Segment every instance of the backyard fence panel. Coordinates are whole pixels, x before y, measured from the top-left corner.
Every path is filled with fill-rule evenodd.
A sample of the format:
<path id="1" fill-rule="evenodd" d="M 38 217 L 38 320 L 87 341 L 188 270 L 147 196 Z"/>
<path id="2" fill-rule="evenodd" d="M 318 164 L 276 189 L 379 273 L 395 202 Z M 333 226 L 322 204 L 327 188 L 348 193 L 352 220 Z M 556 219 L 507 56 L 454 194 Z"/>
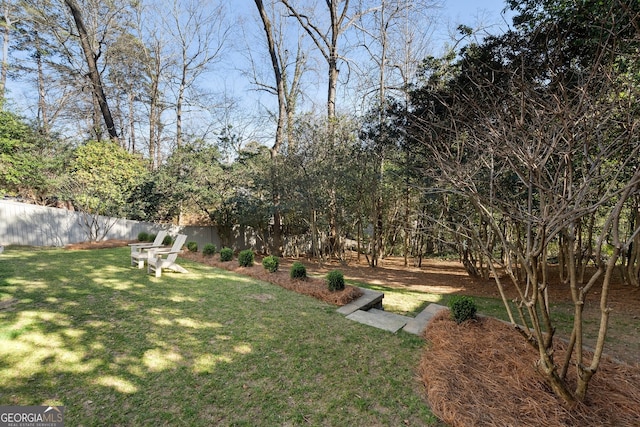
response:
<path id="1" fill-rule="evenodd" d="M 87 232 L 83 225 L 83 213 L 64 209 L 54 208 L 22 203 L 5 199 L 0 201 L 0 245 L 55 246 L 64 246 L 68 244 L 87 241 Z M 199 249 L 208 243 L 214 243 L 219 250 L 221 242 L 216 227 L 210 226 L 182 226 L 104 217 L 98 219 L 104 223 L 113 224 L 105 238 L 106 239 L 136 240 L 140 232 L 156 233 L 161 230 L 165 230 L 174 236 L 179 233 L 187 235 L 187 241 L 197 241 Z M 252 240 L 245 238 L 236 240 L 237 250 L 248 248 L 247 243 Z"/>

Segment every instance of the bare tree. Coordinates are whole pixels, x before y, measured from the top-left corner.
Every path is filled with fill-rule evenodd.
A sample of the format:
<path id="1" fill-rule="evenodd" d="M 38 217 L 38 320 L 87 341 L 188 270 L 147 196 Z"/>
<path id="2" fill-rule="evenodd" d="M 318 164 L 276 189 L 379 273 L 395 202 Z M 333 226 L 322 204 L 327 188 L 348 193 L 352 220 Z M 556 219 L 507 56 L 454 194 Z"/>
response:
<path id="1" fill-rule="evenodd" d="M 507 43 L 489 44 L 492 54 L 474 56 L 473 50 L 462 65 L 465 75 L 446 91 L 433 91 L 438 95 L 427 99 L 423 119 L 418 124 L 432 166 L 431 175 L 452 193 L 461 196 L 473 206 L 474 214 L 460 220 L 456 231 L 470 241 L 487 258 L 512 324 L 539 352 L 537 367 L 555 393 L 569 404 L 584 400 L 590 379 L 597 370 L 604 350 L 608 320 L 611 312 L 608 297 L 612 276 L 621 255 L 627 251 L 640 232 L 640 226 L 626 224 L 624 213 L 637 207 L 631 202 L 638 194 L 640 183 L 639 153 L 636 132 L 640 120 L 631 101 L 638 96 L 638 87 L 619 79 L 616 63 L 604 60 L 619 41 L 606 40 L 594 62 L 569 70 L 563 61 L 554 62 L 551 54 L 542 61 L 526 48 L 526 40 L 510 34 Z M 550 244 L 561 237 L 567 259 L 568 285 L 574 304 L 574 323 L 567 355 L 561 363 L 556 360 L 554 350 L 555 327 L 551 310 L 548 263 Z M 581 282 L 578 264 L 580 224 L 588 222 L 595 213 L 602 225 L 593 229 L 591 260 L 596 268 Z M 597 289 L 601 315 L 598 336 L 589 345 L 595 349 L 592 357 L 587 358 L 583 350 L 587 343 L 583 329 L 582 314 L 588 297 Z M 506 296 L 500 269 L 505 272 L 517 294 L 515 306 L 511 306 Z M 572 388 L 567 379 L 568 368 L 574 366 L 578 383 Z M 538 79 L 540 70 L 550 78 Z M 509 62 L 514 68 L 501 68 Z"/>
<path id="2" fill-rule="evenodd" d="M 281 28 L 282 22 L 278 22 L 281 26 L 275 27 L 266 9 L 262 0 L 254 0 L 262 22 L 266 39 L 267 48 L 271 62 L 275 84 L 273 85 L 255 82 L 262 88 L 274 94 L 278 100 L 276 127 L 274 142 L 270 150 L 272 164 L 271 169 L 272 198 L 273 202 L 273 251 L 277 256 L 282 254 L 282 219 L 280 209 L 281 194 L 278 173 L 278 158 L 282 146 L 285 141 L 287 135 L 291 136 L 292 128 L 292 122 L 295 111 L 296 101 L 298 97 L 299 85 L 305 61 L 299 42 L 292 80 L 288 81 L 287 54 L 288 50 L 283 41 L 283 32 Z M 292 143 L 291 137 L 288 142 Z"/>
<path id="3" fill-rule="evenodd" d="M 14 1 L 10 0 L 3 0 L 2 5 L 2 31 L 3 37 L 2 46 L 2 63 L 0 69 L 0 99 L 4 99 L 5 95 L 6 86 L 9 63 L 9 49 L 12 29 L 13 31 L 15 24 L 14 20 L 16 8 Z"/>
<path id="4" fill-rule="evenodd" d="M 338 64 L 342 58 L 340 54 L 339 41 L 344 34 L 362 14 L 368 13 L 371 9 L 355 12 L 350 16 L 348 16 L 350 0 L 327 0 L 326 4 L 329 20 L 327 29 L 321 28 L 321 19 L 308 14 L 299 7 L 293 7 L 291 0 L 280 0 L 311 38 L 314 44 L 324 58 L 328 66 L 327 93 L 327 116 L 330 122 L 336 117 L 336 95 L 339 72 Z"/>
<path id="5" fill-rule="evenodd" d="M 209 70 L 212 63 L 220 60 L 231 29 L 225 18 L 224 4 L 220 2 L 210 7 L 196 0 L 174 0 L 172 6 L 170 15 L 164 19 L 164 25 L 173 40 L 171 44 L 176 51 L 175 65 L 178 69 L 175 75 L 177 86 L 175 106 L 176 116 L 176 143 L 179 148 L 183 143 L 183 114 L 185 105 L 188 101 L 185 96 L 188 90 L 202 74 Z"/>
<path id="6" fill-rule="evenodd" d="M 80 7 L 75 0 L 65 0 L 65 3 L 68 7 L 72 15 L 75 22 L 81 44 L 89 71 L 89 76 L 92 86 L 93 92 L 99 106 L 108 132 L 111 139 L 118 141 L 118 136 L 114 121 L 108 103 L 103 86 L 101 76 L 97 64 L 97 60 L 100 54 L 93 49 L 89 33 L 85 26 Z"/>

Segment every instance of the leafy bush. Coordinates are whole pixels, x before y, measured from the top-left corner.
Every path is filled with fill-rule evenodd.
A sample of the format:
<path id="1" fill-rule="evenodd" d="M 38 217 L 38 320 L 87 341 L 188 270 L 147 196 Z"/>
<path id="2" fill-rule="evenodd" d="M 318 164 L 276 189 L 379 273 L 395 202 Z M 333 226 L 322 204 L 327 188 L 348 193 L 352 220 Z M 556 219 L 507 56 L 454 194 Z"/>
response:
<path id="1" fill-rule="evenodd" d="M 216 247 L 215 245 L 211 243 L 206 243 L 208 244 L 205 244 L 202 250 L 202 252 L 204 255 L 211 256 L 215 254 L 216 252 Z"/>
<path id="2" fill-rule="evenodd" d="M 138 232 L 137 240 L 141 242 L 145 242 L 149 241 L 149 233 L 148 233 L 144 231 L 139 233 Z"/>
<path id="3" fill-rule="evenodd" d="M 154 242 L 156 237 L 157 237 L 157 234 L 148 234 L 148 240 L 146 241 L 150 242 Z"/>
<path id="4" fill-rule="evenodd" d="M 326 277 L 327 279 L 328 287 L 330 291 L 339 291 L 345 289 L 345 285 L 344 276 L 342 272 L 338 270 L 333 270 L 328 273 Z"/>
<path id="5" fill-rule="evenodd" d="M 449 301 L 448 305 L 450 309 L 452 318 L 459 324 L 467 320 L 474 319 L 476 314 L 477 308 L 472 298 L 467 296 L 453 296 Z"/>
<path id="6" fill-rule="evenodd" d="M 191 252 L 197 252 L 198 248 L 197 242 L 193 241 L 191 241 L 187 243 L 187 249 Z"/>
<path id="7" fill-rule="evenodd" d="M 248 267 L 253 266 L 254 262 L 254 253 L 251 249 L 247 249 L 240 252 L 238 256 L 238 261 L 240 266 L 244 267 Z"/>
<path id="8" fill-rule="evenodd" d="M 224 262 L 231 261 L 233 257 L 233 250 L 230 248 L 225 248 L 222 248 L 220 252 L 220 260 Z"/>
<path id="9" fill-rule="evenodd" d="M 300 262 L 294 262 L 291 267 L 290 272 L 290 277 L 293 279 L 305 279 L 307 276 L 306 267 Z"/>
<path id="10" fill-rule="evenodd" d="M 276 272 L 278 270 L 279 264 L 279 258 L 275 256 L 268 256 L 264 258 L 263 257 L 262 263 L 263 267 L 268 271 L 272 273 Z"/>
<path id="11" fill-rule="evenodd" d="M 165 236 L 162 242 L 162 245 L 168 246 L 172 244 L 173 243 L 173 239 L 170 235 L 166 235 L 168 236 Z"/>

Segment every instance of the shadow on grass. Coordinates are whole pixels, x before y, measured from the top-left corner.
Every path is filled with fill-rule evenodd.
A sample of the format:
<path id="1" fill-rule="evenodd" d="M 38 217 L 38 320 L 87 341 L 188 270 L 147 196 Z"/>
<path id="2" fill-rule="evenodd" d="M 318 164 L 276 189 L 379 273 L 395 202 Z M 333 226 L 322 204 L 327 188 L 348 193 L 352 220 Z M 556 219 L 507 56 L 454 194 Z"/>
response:
<path id="1" fill-rule="evenodd" d="M 181 260 L 190 274 L 169 273 L 158 279 L 129 265 L 128 248 L 85 251 L 15 249 L 4 252 L 0 265 L 0 291 L 18 302 L 0 312 L 0 398 L 4 405 L 65 405 L 69 425 L 274 425 L 301 423 L 339 425 L 369 424 L 398 425 L 407 420 L 413 425 L 429 425 L 438 423 L 426 406 L 413 373 L 421 352 L 422 341 L 393 335 L 345 320 L 333 307 L 272 285 Z"/>

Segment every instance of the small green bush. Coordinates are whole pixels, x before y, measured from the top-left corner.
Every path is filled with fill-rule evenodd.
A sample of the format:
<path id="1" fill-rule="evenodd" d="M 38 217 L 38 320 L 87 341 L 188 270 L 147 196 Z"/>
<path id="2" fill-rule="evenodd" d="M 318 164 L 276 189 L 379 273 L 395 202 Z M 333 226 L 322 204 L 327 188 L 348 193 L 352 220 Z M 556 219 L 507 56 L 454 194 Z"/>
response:
<path id="1" fill-rule="evenodd" d="M 290 272 L 290 277 L 293 279 L 299 279 L 304 280 L 307 276 L 306 267 L 300 262 L 294 262 L 291 267 Z"/>
<path id="2" fill-rule="evenodd" d="M 208 244 L 205 244 L 202 250 L 202 253 L 207 256 L 211 256 L 215 254 L 216 252 L 216 247 L 215 245 L 211 243 L 206 243 Z"/>
<path id="3" fill-rule="evenodd" d="M 262 263 L 263 267 L 268 271 L 272 273 L 276 272 L 278 270 L 279 264 L 279 258 L 275 256 L 268 256 L 264 258 L 263 257 Z"/>
<path id="4" fill-rule="evenodd" d="M 253 266 L 254 262 L 254 253 L 251 249 L 247 249 L 240 252 L 238 256 L 238 261 L 240 266 L 244 267 L 248 267 Z"/>
<path id="5" fill-rule="evenodd" d="M 187 249 L 191 252 L 197 252 L 198 248 L 198 246 L 197 242 L 193 241 L 191 241 L 187 243 Z"/>
<path id="6" fill-rule="evenodd" d="M 168 236 L 165 236 L 162 242 L 162 245 L 168 246 L 172 244 L 173 243 L 173 239 L 170 235 L 166 235 Z"/>
<path id="7" fill-rule="evenodd" d="M 472 298 L 467 296 L 453 296 L 449 301 L 448 305 L 450 309 L 452 318 L 459 324 L 467 320 L 474 319 L 476 314 L 477 308 Z"/>
<path id="8" fill-rule="evenodd" d="M 225 248 L 222 248 L 220 252 L 220 260 L 224 262 L 231 261 L 233 257 L 233 250 L 230 248 Z"/>
<path id="9" fill-rule="evenodd" d="M 157 237 L 157 234 L 153 233 L 155 234 L 148 234 L 148 240 L 146 241 L 150 242 L 154 242 L 156 237 Z"/>
<path id="10" fill-rule="evenodd" d="M 345 285 L 344 276 L 342 272 L 338 270 L 333 270 L 328 273 L 326 277 L 327 279 L 328 287 L 330 291 L 339 291 L 345 289 Z"/>
<path id="11" fill-rule="evenodd" d="M 149 233 L 148 233 L 144 231 L 139 233 L 138 232 L 137 240 L 141 242 L 145 242 L 149 241 Z"/>

